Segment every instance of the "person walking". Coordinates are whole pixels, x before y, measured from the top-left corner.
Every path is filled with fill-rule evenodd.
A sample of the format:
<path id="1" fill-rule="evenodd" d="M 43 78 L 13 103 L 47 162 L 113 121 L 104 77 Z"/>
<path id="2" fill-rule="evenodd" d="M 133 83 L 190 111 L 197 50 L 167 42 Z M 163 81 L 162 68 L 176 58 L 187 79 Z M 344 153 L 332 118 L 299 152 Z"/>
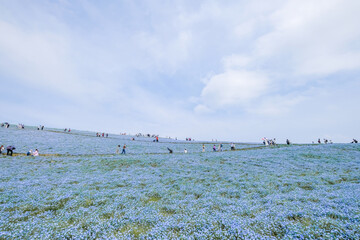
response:
<path id="1" fill-rule="evenodd" d="M 214 143 L 213 147 L 213 151 L 216 152 L 216 145 Z"/>
<path id="2" fill-rule="evenodd" d="M 10 145 L 10 146 L 7 147 L 7 154 L 8 156 L 12 156 L 13 154 L 13 150 L 17 149 L 15 147 Z"/>
<path id="3" fill-rule="evenodd" d="M 126 144 L 124 144 L 121 154 L 126 154 Z"/>
<path id="4" fill-rule="evenodd" d="M 202 148 L 202 152 L 205 152 L 205 145 L 203 143 Z"/>

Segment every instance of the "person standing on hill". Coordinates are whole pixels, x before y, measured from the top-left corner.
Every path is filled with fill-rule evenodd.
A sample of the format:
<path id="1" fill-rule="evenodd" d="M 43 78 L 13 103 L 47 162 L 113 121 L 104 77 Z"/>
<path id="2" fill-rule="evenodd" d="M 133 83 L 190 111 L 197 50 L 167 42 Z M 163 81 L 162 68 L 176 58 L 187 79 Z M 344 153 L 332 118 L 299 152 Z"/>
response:
<path id="1" fill-rule="evenodd" d="M 122 146 L 118 145 L 116 149 L 116 154 L 119 154 L 120 148 Z"/>
<path id="2" fill-rule="evenodd" d="M 214 143 L 213 147 L 213 151 L 216 152 L 216 147 Z"/>
<path id="3" fill-rule="evenodd" d="M 10 146 L 7 147 L 7 155 L 12 156 L 13 154 L 13 150 L 17 149 L 15 147 L 10 145 Z"/>
<path id="4" fill-rule="evenodd" d="M 218 149 L 219 152 L 223 151 L 222 150 L 222 146 L 223 146 L 220 142 Z"/>
<path id="5" fill-rule="evenodd" d="M 126 154 L 126 144 L 124 144 L 122 151 L 121 155 L 122 154 Z"/>

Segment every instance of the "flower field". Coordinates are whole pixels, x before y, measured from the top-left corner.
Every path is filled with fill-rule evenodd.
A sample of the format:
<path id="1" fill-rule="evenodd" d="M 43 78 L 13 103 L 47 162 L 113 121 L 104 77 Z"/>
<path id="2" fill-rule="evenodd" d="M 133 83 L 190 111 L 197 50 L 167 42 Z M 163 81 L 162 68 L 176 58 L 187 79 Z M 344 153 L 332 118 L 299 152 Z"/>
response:
<path id="1" fill-rule="evenodd" d="M 67 133 L 55 129 L 44 131 L 27 128 L 23 130 L 0 128 L 0 144 L 16 146 L 15 153 L 25 153 L 30 149 L 39 149 L 40 157 L 19 155 L 11 157 L 0 155 L 0 239 L 360 239 L 360 144 L 298 145 L 269 147 L 253 144 L 236 144 L 237 151 L 229 151 L 229 144 L 224 144 L 224 152 L 212 152 L 212 143 L 206 143 L 206 153 L 201 153 L 202 143 L 161 139 L 158 144 L 147 138 L 137 138 L 133 142 L 129 136 L 111 135 L 107 138 L 96 138 L 94 133 L 75 131 Z M 127 144 L 127 155 L 115 154 L 116 146 Z M 167 146 L 175 151 L 168 155 Z M 183 153 L 184 148 L 188 149 L 188 154 Z"/>

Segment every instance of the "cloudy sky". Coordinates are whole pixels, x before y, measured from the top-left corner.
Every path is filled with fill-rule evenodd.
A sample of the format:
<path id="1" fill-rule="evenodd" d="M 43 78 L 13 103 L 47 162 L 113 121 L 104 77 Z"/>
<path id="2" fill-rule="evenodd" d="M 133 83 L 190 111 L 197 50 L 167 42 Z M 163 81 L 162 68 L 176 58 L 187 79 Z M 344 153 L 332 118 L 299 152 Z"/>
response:
<path id="1" fill-rule="evenodd" d="M 0 103 L 2 108 L 0 121 L 55 127 L 109 132 L 152 133 L 179 138 L 192 137 L 198 140 L 220 140 L 258 142 L 262 137 L 277 138 L 279 143 L 288 138 L 294 142 L 310 142 L 319 138 L 329 138 L 336 142 L 349 142 L 354 138 L 360 138 L 360 95 L 360 0 L 309 0 L 195 1 L 130 1 L 42 0 L 34 1 L 0 0 L 0 80 L 1 86 Z"/>

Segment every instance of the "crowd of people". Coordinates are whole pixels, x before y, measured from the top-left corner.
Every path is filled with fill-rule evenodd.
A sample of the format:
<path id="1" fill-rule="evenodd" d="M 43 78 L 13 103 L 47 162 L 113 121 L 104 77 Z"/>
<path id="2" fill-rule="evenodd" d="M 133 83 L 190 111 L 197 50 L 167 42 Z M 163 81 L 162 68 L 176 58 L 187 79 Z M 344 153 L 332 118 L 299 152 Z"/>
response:
<path id="1" fill-rule="evenodd" d="M 97 131 L 96 136 L 97 137 L 106 137 L 107 138 L 108 137 L 108 133 L 98 133 Z"/>
<path id="2" fill-rule="evenodd" d="M 139 133 L 134 136 L 139 137 L 144 137 L 155 138 L 155 137 L 160 135 L 155 134 L 145 134 Z"/>
<path id="3" fill-rule="evenodd" d="M 276 138 L 272 139 L 267 139 L 265 136 L 263 139 L 262 137 L 263 143 L 264 145 L 268 146 L 269 145 L 273 145 L 271 146 L 276 145 Z"/>
<path id="4" fill-rule="evenodd" d="M 12 145 L 8 145 L 6 149 L 7 151 L 6 155 L 9 156 L 13 156 L 13 153 L 16 148 L 16 147 Z M 35 149 L 35 151 L 29 150 L 26 155 L 29 156 L 39 156 L 39 152 L 38 149 Z M 0 154 L 2 154 L 2 153 L 5 149 L 4 145 L 1 145 L 0 148 Z"/>
<path id="5" fill-rule="evenodd" d="M 267 139 L 265 136 L 262 140 L 264 145 L 276 145 L 276 139 Z M 217 147 L 214 143 L 212 148 L 213 152 L 219 152 L 223 151 L 223 144 L 219 143 Z M 152 135 L 148 134 L 144 135 L 139 133 L 135 135 L 138 136 L 152 137 L 154 138 L 153 142 L 159 142 L 159 136 L 157 135 Z M 126 149 L 127 147 L 125 143 L 122 147 L 118 145 L 116 150 L 116 154 L 119 154 L 121 149 L 122 149 L 121 154 L 126 154 Z M 6 147 L 7 152 L 6 155 L 11 156 L 13 155 L 13 151 L 16 149 L 14 146 L 10 145 Z M 39 152 L 37 148 L 35 151 L 29 150 L 26 155 L 29 156 L 39 156 Z M 108 133 L 101 133 L 97 132 L 96 135 L 98 137 L 108 137 Z M 10 127 L 10 124 L 6 122 L 2 123 L 1 122 L 1 127 L 8 128 Z M 324 138 L 323 141 L 324 144 L 333 144 L 332 140 L 329 140 Z M 20 129 L 24 129 L 25 125 L 20 123 L 16 126 Z M 235 150 L 235 145 L 234 143 L 230 143 L 230 150 Z M 4 145 L 1 145 L 0 150 L 0 154 L 3 154 L 2 153 L 5 149 Z M 43 130 L 45 126 L 41 125 L 37 127 L 37 130 Z M 286 139 L 286 145 L 290 145 L 291 143 L 289 139 Z M 64 131 L 66 132 L 70 132 L 72 130 L 65 127 Z M 205 152 L 205 144 L 202 144 L 202 152 Z M 357 142 L 359 141 L 354 138 L 351 143 L 359 143 Z M 190 138 L 186 138 L 186 141 L 194 141 L 194 139 Z M 168 153 L 173 153 L 173 150 L 169 148 L 166 149 L 170 152 Z M 319 138 L 317 142 L 320 144 L 322 143 L 321 139 Z M 184 153 L 188 153 L 188 151 L 185 147 L 184 152 Z M 135 138 L 131 138 L 131 140 L 135 140 Z M 126 132 L 125 134 L 122 135 L 126 135 Z"/>
<path id="6" fill-rule="evenodd" d="M 224 144 L 220 143 L 217 148 L 215 144 L 214 143 L 212 150 L 213 148 L 213 152 L 219 152 L 223 151 L 223 145 Z M 235 145 L 234 143 L 230 143 L 230 150 L 233 151 L 235 150 Z M 173 150 L 168 147 L 167 146 L 167 150 L 168 150 L 170 154 L 173 153 Z M 202 152 L 205 152 L 205 144 L 202 144 Z M 184 153 L 188 153 L 188 152 L 187 148 L 184 148 Z"/>
<path id="7" fill-rule="evenodd" d="M 1 127 L 8 128 L 10 127 L 10 124 L 7 122 L 3 122 L 5 123 L 1 123 Z"/>
<path id="8" fill-rule="evenodd" d="M 324 138 L 323 141 L 324 144 L 329 144 L 327 143 L 332 144 L 333 143 L 332 140 L 329 140 Z M 317 142 L 319 143 L 317 144 L 321 144 L 322 143 L 320 139 L 320 137 Z"/>

